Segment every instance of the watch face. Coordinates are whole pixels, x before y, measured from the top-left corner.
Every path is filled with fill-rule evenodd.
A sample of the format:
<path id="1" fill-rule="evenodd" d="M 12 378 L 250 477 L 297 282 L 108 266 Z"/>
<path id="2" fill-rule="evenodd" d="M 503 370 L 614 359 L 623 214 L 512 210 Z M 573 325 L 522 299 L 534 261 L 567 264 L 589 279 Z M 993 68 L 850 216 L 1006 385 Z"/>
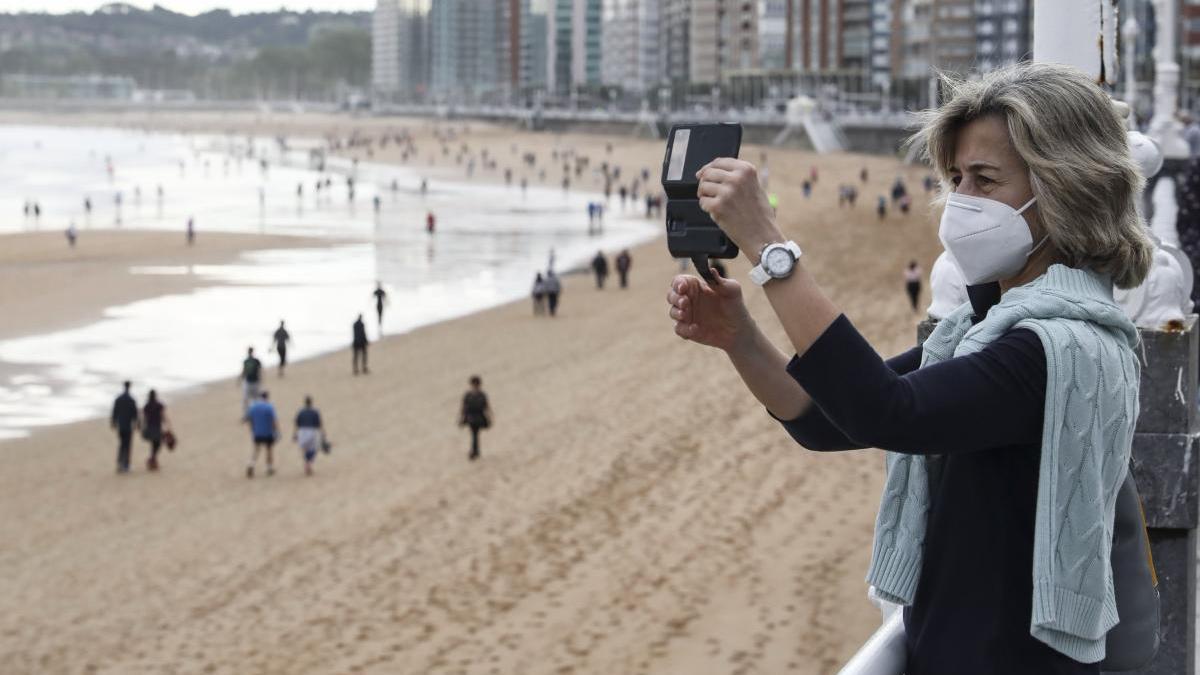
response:
<path id="1" fill-rule="evenodd" d="M 792 269 L 794 262 L 792 254 L 786 249 L 782 247 L 773 247 L 767 251 L 763 261 L 763 268 L 773 277 L 779 277 L 786 276 Z"/>

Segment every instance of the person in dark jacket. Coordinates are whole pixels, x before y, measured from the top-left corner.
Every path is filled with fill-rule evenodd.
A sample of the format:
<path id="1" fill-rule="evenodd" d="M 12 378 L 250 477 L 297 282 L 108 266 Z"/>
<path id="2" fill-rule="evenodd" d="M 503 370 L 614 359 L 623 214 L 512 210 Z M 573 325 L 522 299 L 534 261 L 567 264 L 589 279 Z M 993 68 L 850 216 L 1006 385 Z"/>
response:
<path id="1" fill-rule="evenodd" d="M 157 458 L 163 442 L 164 432 L 169 429 L 169 422 L 167 418 L 165 406 L 159 400 L 155 390 L 150 390 L 147 401 L 142 411 L 142 436 L 150 445 L 150 456 L 147 461 L 147 469 L 151 471 L 157 471 L 159 467 Z"/>
<path id="2" fill-rule="evenodd" d="M 469 427 L 471 434 L 471 447 L 468 459 L 472 462 L 480 457 L 479 432 L 491 426 L 493 417 L 487 397 L 481 388 L 481 378 L 476 375 L 469 379 L 470 388 L 464 395 L 461 410 L 459 423 L 461 427 Z"/>
<path id="3" fill-rule="evenodd" d="M 615 263 L 619 278 L 619 284 L 621 288 L 628 288 L 628 277 L 632 261 L 628 249 L 624 249 L 617 257 Z"/>
<path id="4" fill-rule="evenodd" d="M 545 312 L 545 299 L 546 291 L 545 282 L 540 272 L 536 274 L 531 293 L 533 301 L 534 311 L 534 316 L 543 315 Z"/>
<path id="5" fill-rule="evenodd" d="M 117 460 L 117 473 L 127 473 L 130 468 L 130 451 L 133 434 L 140 426 L 137 403 L 130 393 L 131 382 L 125 380 L 123 392 L 115 399 L 110 420 L 110 425 L 117 433 L 119 441 Z"/>
<path id="6" fill-rule="evenodd" d="M 272 336 L 273 348 L 279 357 L 278 374 L 280 377 L 284 377 L 284 370 L 287 364 L 287 350 L 291 339 L 289 334 L 285 327 L 285 322 L 281 320 L 279 326 Z"/>
<path id="7" fill-rule="evenodd" d="M 360 313 L 353 325 L 352 349 L 353 351 L 353 374 L 358 375 L 360 371 L 364 374 L 368 374 L 367 358 L 368 340 L 363 317 Z"/>
<path id="8" fill-rule="evenodd" d="M 914 313 L 918 311 L 918 302 L 920 297 L 922 272 L 916 260 L 911 260 L 908 265 L 905 271 L 905 289 L 910 301 L 911 307 Z"/>
<path id="9" fill-rule="evenodd" d="M 556 316 L 560 294 L 562 289 L 560 280 L 553 270 L 549 270 L 544 278 L 544 286 L 549 314 L 552 318 Z"/>
<path id="10" fill-rule="evenodd" d="M 606 258 L 602 252 L 598 251 L 591 264 L 596 280 L 597 289 L 603 289 L 605 281 L 609 272 L 609 266 Z"/>
<path id="11" fill-rule="evenodd" d="M 329 445 L 325 437 L 320 413 L 313 405 L 313 398 L 306 395 L 303 408 L 297 413 L 293 438 L 302 451 L 305 464 L 305 472 L 307 476 L 313 476 L 313 463 L 319 450 L 324 449 L 328 452 Z"/>

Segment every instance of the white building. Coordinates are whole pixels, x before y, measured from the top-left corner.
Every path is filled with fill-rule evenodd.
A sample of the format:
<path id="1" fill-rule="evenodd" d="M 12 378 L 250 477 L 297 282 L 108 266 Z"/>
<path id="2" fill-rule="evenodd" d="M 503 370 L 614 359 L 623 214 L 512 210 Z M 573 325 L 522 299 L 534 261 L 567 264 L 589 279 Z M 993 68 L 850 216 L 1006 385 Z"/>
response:
<path id="1" fill-rule="evenodd" d="M 787 24 L 788 4 L 789 0 L 759 0 L 759 36 L 761 65 L 764 70 L 784 70 L 787 66 Z"/>
<path id="2" fill-rule="evenodd" d="M 604 0 L 601 60 L 602 80 L 604 84 L 618 86 L 630 92 L 642 93 L 652 90 L 664 79 L 660 54 L 660 2 L 656 0 Z"/>
<path id="3" fill-rule="evenodd" d="M 400 89 L 400 57 L 399 48 L 400 14 L 398 0 L 378 0 L 372 19 L 372 89 L 377 96 L 388 99 L 396 98 Z"/>

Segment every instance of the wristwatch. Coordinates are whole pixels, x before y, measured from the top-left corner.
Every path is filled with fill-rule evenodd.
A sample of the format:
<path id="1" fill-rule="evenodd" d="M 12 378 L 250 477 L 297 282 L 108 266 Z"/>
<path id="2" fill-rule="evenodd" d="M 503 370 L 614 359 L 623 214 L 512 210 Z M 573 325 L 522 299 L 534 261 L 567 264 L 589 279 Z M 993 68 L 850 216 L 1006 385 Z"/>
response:
<path id="1" fill-rule="evenodd" d="M 781 279 L 789 277 L 793 273 L 796 263 L 802 255 L 800 247 L 793 241 L 788 241 L 784 243 L 772 243 L 765 245 L 760 254 L 760 263 L 749 271 L 749 278 L 757 285 L 762 286 L 772 279 Z"/>

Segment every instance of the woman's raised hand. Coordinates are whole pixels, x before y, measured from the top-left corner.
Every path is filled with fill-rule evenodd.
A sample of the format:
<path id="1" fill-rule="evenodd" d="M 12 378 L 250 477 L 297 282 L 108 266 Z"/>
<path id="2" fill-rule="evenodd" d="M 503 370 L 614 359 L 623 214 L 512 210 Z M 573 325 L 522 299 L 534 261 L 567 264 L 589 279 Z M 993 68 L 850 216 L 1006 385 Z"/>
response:
<path id="1" fill-rule="evenodd" d="M 678 336 L 691 341 L 729 351 L 753 335 L 754 323 L 744 304 L 740 284 L 733 280 L 720 277 L 714 273 L 714 285 L 710 285 L 699 278 L 691 275 L 679 275 L 674 278 L 667 299 L 670 306 L 669 315 L 675 322 L 675 332 Z"/>
<path id="2" fill-rule="evenodd" d="M 728 158 L 718 158 L 707 164 L 697 172 L 699 205 L 746 254 L 752 264 L 759 263 L 757 256 L 765 244 L 784 240 L 774 220 L 774 215 L 767 195 L 761 186 L 755 165 L 743 160 Z"/>

